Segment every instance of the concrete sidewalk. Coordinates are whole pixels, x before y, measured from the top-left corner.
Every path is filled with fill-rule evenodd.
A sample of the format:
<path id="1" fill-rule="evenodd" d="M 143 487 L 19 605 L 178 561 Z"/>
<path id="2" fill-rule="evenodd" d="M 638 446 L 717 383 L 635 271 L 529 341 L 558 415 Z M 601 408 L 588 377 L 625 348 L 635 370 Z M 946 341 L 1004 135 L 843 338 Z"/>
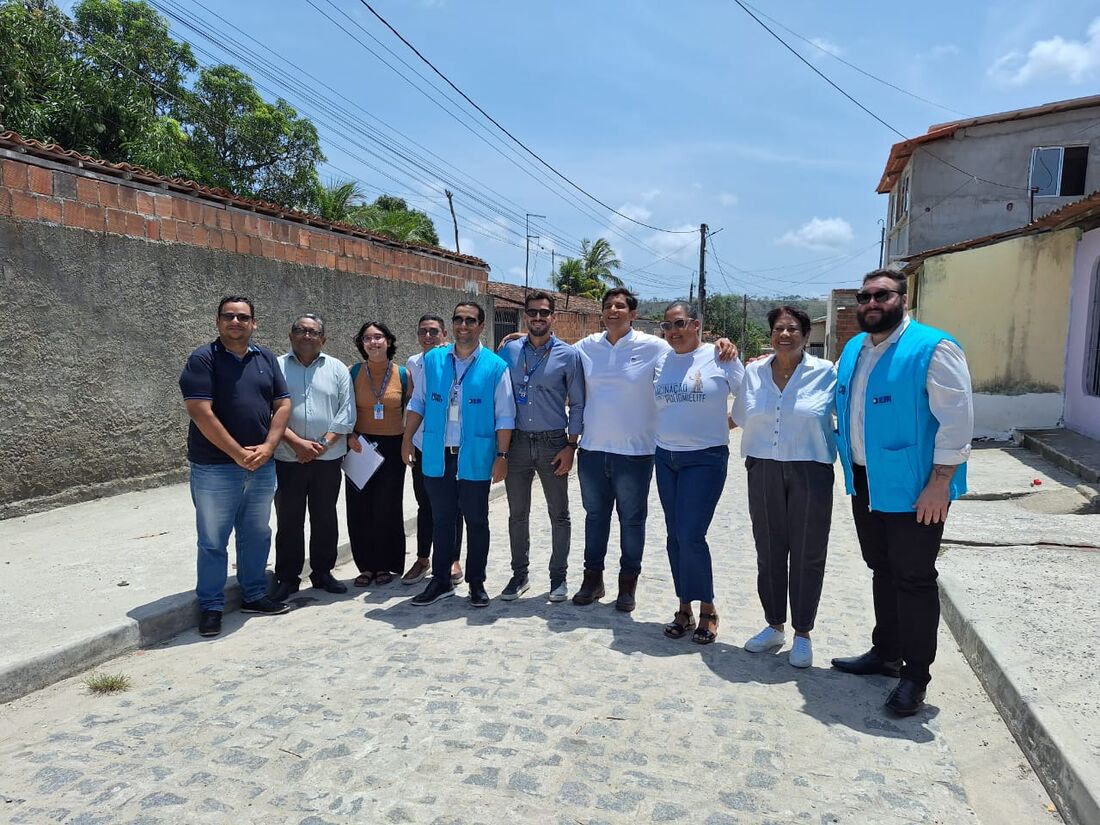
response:
<path id="1" fill-rule="evenodd" d="M 9 701 L 92 667 L 129 650 L 154 644 L 197 624 L 198 611 L 194 600 L 195 568 L 194 512 L 187 484 L 176 484 L 77 504 L 0 522 L 0 564 L 5 582 L 5 598 L 0 601 L 0 702 Z M 407 535 L 415 535 L 416 506 L 410 474 L 406 474 L 403 508 Z M 233 551 L 231 546 L 227 612 L 239 608 L 239 593 L 233 573 Z M 342 491 L 338 505 L 341 539 L 347 539 Z M 338 566 L 350 560 L 350 548 L 345 540 L 340 544 Z M 414 540 L 406 546 L 409 559 L 416 553 Z M 495 485 L 493 495 L 503 495 L 503 485 Z M 275 564 L 272 549 L 268 569 Z"/>
<path id="2" fill-rule="evenodd" d="M 1096 629 L 1100 622 L 1100 520 L 1078 478 L 1025 449 L 1006 447 L 976 449 L 970 465 L 970 496 L 952 507 L 939 566 L 944 616 L 962 650 L 1067 822 L 1082 825 L 1100 822 L 1100 692 L 1096 691 L 1100 651 Z"/>

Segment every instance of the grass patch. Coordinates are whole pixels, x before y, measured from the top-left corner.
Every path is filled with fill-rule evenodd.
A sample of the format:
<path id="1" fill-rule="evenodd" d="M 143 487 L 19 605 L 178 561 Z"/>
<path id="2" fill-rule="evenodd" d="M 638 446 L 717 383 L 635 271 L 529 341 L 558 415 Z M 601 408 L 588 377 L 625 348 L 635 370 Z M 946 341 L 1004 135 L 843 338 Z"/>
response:
<path id="1" fill-rule="evenodd" d="M 130 677 L 121 673 L 117 674 L 95 673 L 84 678 L 83 682 L 91 693 L 101 695 L 128 691 L 133 687 Z"/>

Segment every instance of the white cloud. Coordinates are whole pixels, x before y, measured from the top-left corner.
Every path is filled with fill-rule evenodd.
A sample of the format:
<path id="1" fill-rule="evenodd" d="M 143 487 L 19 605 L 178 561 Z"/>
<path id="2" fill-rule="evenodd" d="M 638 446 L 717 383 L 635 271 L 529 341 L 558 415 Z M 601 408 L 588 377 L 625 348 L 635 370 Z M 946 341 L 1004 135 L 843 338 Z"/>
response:
<path id="1" fill-rule="evenodd" d="M 932 58 L 942 58 L 955 56 L 961 53 L 960 47 L 952 43 L 947 43 L 934 46 L 926 53 Z"/>
<path id="2" fill-rule="evenodd" d="M 632 221 L 643 221 L 647 223 L 652 214 L 650 210 L 642 206 L 631 203 L 625 203 L 619 207 L 617 211 L 622 214 L 613 214 L 610 219 L 612 224 L 621 229 L 627 229 L 635 225 Z"/>
<path id="3" fill-rule="evenodd" d="M 640 196 L 642 200 L 646 202 L 650 202 L 657 198 L 661 193 L 661 189 L 654 188 L 643 192 Z"/>
<path id="4" fill-rule="evenodd" d="M 719 200 L 722 206 L 729 207 L 736 205 L 738 202 L 738 196 L 733 193 L 720 193 Z"/>
<path id="5" fill-rule="evenodd" d="M 795 246 L 818 251 L 838 250 L 851 243 L 854 237 L 851 225 L 843 218 L 831 218 L 821 219 L 815 216 L 808 222 L 796 230 L 789 231 L 775 241 L 780 244 Z"/>
<path id="6" fill-rule="evenodd" d="M 1074 83 L 1080 83 L 1100 75 L 1100 18 L 1095 18 L 1087 29 L 1087 40 L 1069 40 L 1057 35 L 1045 40 L 1036 41 L 1026 54 L 1016 51 L 1009 52 L 997 59 L 988 71 L 991 77 L 1004 84 L 1019 86 L 1044 78 L 1066 79 Z"/>
<path id="7" fill-rule="evenodd" d="M 826 39 L 818 37 L 814 37 L 809 40 L 816 47 L 815 54 L 820 56 L 822 50 L 838 57 L 844 55 L 844 49 L 838 45 Z"/>

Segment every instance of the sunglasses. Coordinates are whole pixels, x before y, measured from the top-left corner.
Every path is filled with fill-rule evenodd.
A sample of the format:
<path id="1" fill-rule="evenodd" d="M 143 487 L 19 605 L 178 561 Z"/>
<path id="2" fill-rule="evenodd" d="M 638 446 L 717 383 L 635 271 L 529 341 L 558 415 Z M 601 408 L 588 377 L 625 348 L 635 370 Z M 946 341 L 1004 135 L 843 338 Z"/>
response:
<path id="1" fill-rule="evenodd" d="M 663 331 L 668 331 L 674 328 L 677 329 L 684 329 L 695 319 L 687 319 L 681 318 L 671 322 L 665 321 L 660 323 L 659 326 Z"/>
<path id="2" fill-rule="evenodd" d="M 435 328 L 420 328 L 416 331 L 419 336 L 433 338 L 431 337 L 436 337 L 442 334 L 442 330 Z"/>
<path id="3" fill-rule="evenodd" d="M 883 304 L 890 300 L 891 295 L 902 294 L 896 290 L 880 290 L 873 292 L 861 291 L 856 293 L 855 297 L 858 304 L 865 305 L 873 301 L 879 304 Z"/>
<path id="4" fill-rule="evenodd" d="M 481 323 L 476 316 L 452 316 L 452 323 L 456 326 L 476 326 Z"/>
<path id="5" fill-rule="evenodd" d="M 227 322 L 238 321 L 244 323 L 249 322 L 253 320 L 253 316 L 246 313 L 220 312 L 218 317 L 223 321 Z"/>
<path id="6" fill-rule="evenodd" d="M 530 318 L 548 318 L 553 314 L 553 310 L 545 308 L 527 308 L 525 311 L 525 315 Z"/>
<path id="7" fill-rule="evenodd" d="M 293 326 L 291 330 L 293 334 L 307 338 L 318 338 L 323 337 L 323 333 L 319 330 L 297 326 Z"/>

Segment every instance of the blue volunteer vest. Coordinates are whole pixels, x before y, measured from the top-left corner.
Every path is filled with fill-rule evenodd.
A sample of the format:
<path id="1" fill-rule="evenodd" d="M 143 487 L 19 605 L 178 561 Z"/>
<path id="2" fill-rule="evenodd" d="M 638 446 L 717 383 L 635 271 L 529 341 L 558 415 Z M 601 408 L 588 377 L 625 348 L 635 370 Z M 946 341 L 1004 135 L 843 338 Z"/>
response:
<path id="1" fill-rule="evenodd" d="M 461 436 L 457 472 L 457 479 L 473 481 L 490 481 L 497 448 L 495 406 L 495 390 L 507 366 L 506 362 L 483 345 L 462 381 L 462 407 L 460 415 Z M 455 377 L 452 345 L 431 349 L 424 357 L 425 409 L 423 425 L 423 473 L 430 477 L 443 477 L 445 467 L 444 450 L 448 407 L 451 387 Z"/>
<path id="2" fill-rule="evenodd" d="M 931 413 L 926 386 L 928 369 L 935 348 L 943 340 L 958 342 L 947 333 L 911 320 L 898 341 L 885 352 L 869 376 L 864 407 L 864 437 L 870 508 L 882 512 L 913 512 L 919 495 L 931 475 L 938 422 Z M 854 495 L 850 438 L 850 421 L 851 386 L 857 362 L 867 333 L 861 333 L 847 343 L 838 362 L 837 397 L 838 447 L 848 495 Z M 953 501 L 966 492 L 966 466 L 964 462 L 956 471 L 950 483 L 950 497 Z"/>

